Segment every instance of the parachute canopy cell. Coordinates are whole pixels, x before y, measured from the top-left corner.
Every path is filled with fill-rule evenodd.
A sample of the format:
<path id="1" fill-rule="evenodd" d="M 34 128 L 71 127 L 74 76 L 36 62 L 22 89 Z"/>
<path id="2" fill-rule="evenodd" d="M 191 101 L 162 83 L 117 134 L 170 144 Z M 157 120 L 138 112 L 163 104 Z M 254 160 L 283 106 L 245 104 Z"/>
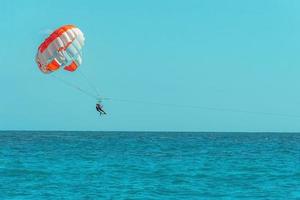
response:
<path id="1" fill-rule="evenodd" d="M 84 45 L 84 36 L 80 29 L 73 25 L 66 25 L 59 28 L 49 35 L 39 47 L 36 56 L 36 61 L 40 70 L 44 73 L 48 74 L 62 68 L 68 71 L 72 72 L 76 70 L 80 66 L 82 62 L 82 48 Z"/>

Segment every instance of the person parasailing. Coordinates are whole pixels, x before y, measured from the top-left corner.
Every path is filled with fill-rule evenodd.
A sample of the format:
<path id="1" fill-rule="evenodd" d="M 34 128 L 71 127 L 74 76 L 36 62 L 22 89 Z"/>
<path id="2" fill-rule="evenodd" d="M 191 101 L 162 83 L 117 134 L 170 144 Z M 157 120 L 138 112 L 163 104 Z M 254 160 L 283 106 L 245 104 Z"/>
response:
<path id="1" fill-rule="evenodd" d="M 99 100 L 96 104 L 96 110 L 101 114 L 99 115 L 105 114 L 107 113 L 103 110 L 103 106 L 102 106 L 100 101 Z"/>

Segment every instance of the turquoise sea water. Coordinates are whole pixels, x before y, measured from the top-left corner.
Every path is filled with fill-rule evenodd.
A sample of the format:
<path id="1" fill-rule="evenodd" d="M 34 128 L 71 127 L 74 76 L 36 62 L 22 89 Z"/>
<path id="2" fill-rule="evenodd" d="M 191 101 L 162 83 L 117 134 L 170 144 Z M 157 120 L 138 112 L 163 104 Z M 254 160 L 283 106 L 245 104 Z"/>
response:
<path id="1" fill-rule="evenodd" d="M 300 134 L 292 133 L 175 133 L 157 132 L 153 133 L 137 132 L 7 132 L 0 132 L 0 199 L 134 199 L 266 199 L 300 199 Z"/>

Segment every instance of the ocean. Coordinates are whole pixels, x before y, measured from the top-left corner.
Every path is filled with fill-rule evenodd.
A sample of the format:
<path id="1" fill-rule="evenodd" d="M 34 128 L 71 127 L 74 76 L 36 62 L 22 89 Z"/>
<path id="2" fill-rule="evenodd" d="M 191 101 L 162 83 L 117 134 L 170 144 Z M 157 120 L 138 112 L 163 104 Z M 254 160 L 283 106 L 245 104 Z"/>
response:
<path id="1" fill-rule="evenodd" d="M 151 200 L 196 199 L 247 199 L 251 200 L 260 199 L 300 199 L 300 133 L 194 133 L 172 132 L 61 132 L 1 131 L 0 136 L 0 200 L 7 200 L 64 199 L 68 200 L 111 199 Z"/>

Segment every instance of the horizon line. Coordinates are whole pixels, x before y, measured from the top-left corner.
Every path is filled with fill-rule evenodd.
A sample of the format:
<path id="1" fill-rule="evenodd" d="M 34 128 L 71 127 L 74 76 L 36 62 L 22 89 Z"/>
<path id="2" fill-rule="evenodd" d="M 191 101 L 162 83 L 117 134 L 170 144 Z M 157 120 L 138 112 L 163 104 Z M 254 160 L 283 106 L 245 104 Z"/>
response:
<path id="1" fill-rule="evenodd" d="M 138 133 L 136 132 L 147 133 L 160 133 L 158 132 L 167 133 L 300 133 L 300 131 L 184 131 L 166 130 L 162 131 L 156 130 L 133 130 L 135 131 L 129 130 L 0 130 L 0 132 L 104 132 L 112 133 L 121 132 L 127 133 L 131 132 Z"/>

